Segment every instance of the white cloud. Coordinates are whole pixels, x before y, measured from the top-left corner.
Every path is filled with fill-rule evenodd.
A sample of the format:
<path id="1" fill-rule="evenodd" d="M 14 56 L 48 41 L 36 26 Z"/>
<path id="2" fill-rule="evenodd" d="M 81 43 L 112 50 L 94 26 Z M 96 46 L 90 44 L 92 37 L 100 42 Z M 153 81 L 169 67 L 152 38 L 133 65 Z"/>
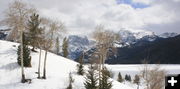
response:
<path id="1" fill-rule="evenodd" d="M 85 34 L 90 32 L 94 29 L 96 25 L 100 24 L 104 24 L 105 27 L 110 29 L 117 30 L 121 29 L 122 28 L 127 28 L 133 30 L 137 30 L 141 29 L 154 31 L 157 32 L 169 31 L 168 29 L 170 29 L 175 32 L 180 32 L 179 26 L 180 18 L 179 19 L 180 13 L 180 0 L 133 0 L 133 2 L 138 3 L 143 3 L 149 5 L 149 7 L 143 8 L 134 8 L 130 5 L 126 4 L 118 4 L 117 5 L 116 0 L 25 0 L 28 2 L 32 4 L 37 8 L 38 8 L 41 14 L 41 15 L 56 19 L 62 20 L 66 25 L 67 29 L 68 29 L 73 33 L 80 33 Z M 7 4 L 3 4 L 8 2 L 6 1 L 8 0 L 1 0 L 0 3 L 3 2 L 0 6 L 1 7 L 0 11 L 5 10 L 3 9 L 7 8 Z M 168 28 L 167 30 L 163 30 L 166 28 L 162 28 L 164 27 Z"/>

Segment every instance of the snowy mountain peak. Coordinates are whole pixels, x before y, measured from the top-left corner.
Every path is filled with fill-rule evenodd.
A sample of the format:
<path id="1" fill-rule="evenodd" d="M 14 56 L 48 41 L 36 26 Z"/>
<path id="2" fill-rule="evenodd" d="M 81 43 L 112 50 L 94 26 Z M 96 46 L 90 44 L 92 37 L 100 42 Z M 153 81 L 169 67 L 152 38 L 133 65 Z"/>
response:
<path id="1" fill-rule="evenodd" d="M 68 38 L 69 44 L 74 44 L 75 46 L 75 44 L 79 45 L 80 44 L 85 45 L 89 45 L 89 41 L 87 37 L 88 36 L 80 36 L 74 35 L 70 35 Z"/>
<path id="2" fill-rule="evenodd" d="M 81 55 L 83 51 L 87 50 L 87 49 L 91 48 L 91 47 L 93 43 L 92 41 L 87 38 L 87 36 L 81 36 L 83 35 L 79 36 L 75 35 L 70 35 L 68 38 L 69 43 L 69 47 L 68 50 L 70 55 L 69 56 L 70 59 L 77 59 L 77 57 Z"/>
<path id="3" fill-rule="evenodd" d="M 131 44 L 135 43 L 136 41 L 144 37 L 148 37 L 153 38 L 155 36 L 154 32 L 139 30 L 141 31 L 133 31 L 125 30 L 121 30 L 118 32 L 121 38 L 121 41 L 122 43 Z M 149 40 L 152 41 L 152 39 Z"/>
<path id="4" fill-rule="evenodd" d="M 121 30 L 120 29 L 118 33 L 123 37 L 133 36 L 137 39 L 139 39 L 145 36 L 150 35 L 155 35 L 154 32 L 142 30 L 138 30 L 134 31 L 130 30 L 122 29 Z"/>
<path id="5" fill-rule="evenodd" d="M 134 34 L 137 40 L 138 39 L 139 39 L 145 36 L 154 36 L 155 35 L 154 32 L 148 31 L 140 31 L 142 32 L 138 32 L 134 33 Z"/>
<path id="6" fill-rule="evenodd" d="M 163 33 L 158 36 L 164 38 L 174 37 L 178 35 L 178 33 L 175 33 L 171 32 L 173 33 L 165 32 L 167 33 Z"/>

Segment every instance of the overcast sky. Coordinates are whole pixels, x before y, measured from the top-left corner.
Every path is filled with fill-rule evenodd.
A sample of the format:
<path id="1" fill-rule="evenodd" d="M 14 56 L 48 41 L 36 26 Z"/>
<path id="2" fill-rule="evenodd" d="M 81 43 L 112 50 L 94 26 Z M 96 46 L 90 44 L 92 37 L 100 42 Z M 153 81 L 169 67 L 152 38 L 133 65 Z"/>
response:
<path id="1" fill-rule="evenodd" d="M 159 33 L 168 32 L 175 32 L 180 33 L 180 0 L 22 0 L 33 5 L 39 10 L 40 14 L 40 15 L 48 17 L 53 19 L 57 19 L 63 21 L 70 32 L 76 34 L 86 34 L 94 30 L 97 24 L 102 24 L 108 29 L 114 30 L 117 31 L 121 29 L 125 29 L 135 31 L 139 30 L 143 30 L 152 31 L 159 34 Z M 11 2 L 14 0 L 0 0 L 0 19 L 3 19 L 3 12 L 7 7 L 9 2 Z"/>

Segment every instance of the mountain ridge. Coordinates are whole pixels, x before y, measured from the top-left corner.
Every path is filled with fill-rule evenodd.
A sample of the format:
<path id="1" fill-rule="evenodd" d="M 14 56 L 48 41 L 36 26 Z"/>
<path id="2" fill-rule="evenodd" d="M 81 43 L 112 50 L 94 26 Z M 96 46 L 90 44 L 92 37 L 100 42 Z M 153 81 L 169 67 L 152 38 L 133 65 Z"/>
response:
<path id="1" fill-rule="evenodd" d="M 106 62 L 111 64 L 115 64 L 117 63 L 122 64 L 120 63 L 127 64 L 141 64 L 142 60 L 146 60 L 150 62 L 148 63 L 153 63 L 170 64 L 180 64 L 180 60 L 177 59 L 180 59 L 179 54 L 180 56 L 180 46 L 179 48 L 180 42 L 180 35 L 177 36 L 168 38 L 159 38 L 161 37 L 156 38 L 156 40 L 152 41 L 154 42 L 141 40 L 140 41 L 136 43 L 126 47 L 122 48 L 118 48 L 117 56 L 116 57 L 114 56 L 109 57 L 107 61 Z"/>

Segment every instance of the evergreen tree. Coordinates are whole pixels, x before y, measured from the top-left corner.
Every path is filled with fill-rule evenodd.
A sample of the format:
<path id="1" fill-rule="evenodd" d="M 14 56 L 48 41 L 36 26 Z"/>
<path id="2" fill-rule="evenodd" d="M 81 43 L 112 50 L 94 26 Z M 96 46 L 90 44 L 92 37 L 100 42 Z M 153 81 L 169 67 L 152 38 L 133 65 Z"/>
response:
<path id="1" fill-rule="evenodd" d="M 68 41 L 66 37 L 63 39 L 62 52 L 63 50 L 63 57 L 67 57 L 69 53 L 68 52 Z"/>
<path id="2" fill-rule="evenodd" d="M 31 67 L 31 62 L 30 49 L 29 50 L 27 43 L 29 42 L 25 39 L 27 39 L 25 36 L 24 32 L 23 35 L 23 61 L 24 67 Z M 20 66 L 21 64 L 21 56 L 20 55 L 21 51 L 21 47 L 19 44 L 17 54 L 18 56 L 17 61 Z"/>
<path id="3" fill-rule="evenodd" d="M 60 49 L 59 45 L 60 47 L 59 37 L 57 37 L 56 40 L 56 46 L 55 44 L 56 48 L 56 54 L 59 54 Z"/>
<path id="4" fill-rule="evenodd" d="M 128 81 L 129 79 L 128 75 L 126 73 L 125 78 L 125 80 Z"/>
<path id="5" fill-rule="evenodd" d="M 69 84 L 67 88 L 65 89 L 73 89 L 72 84 L 74 81 L 73 77 L 72 79 L 72 74 L 70 72 L 69 77 Z"/>
<path id="6" fill-rule="evenodd" d="M 96 75 L 95 70 L 92 64 L 91 64 L 90 68 L 89 66 L 88 75 L 87 73 L 85 78 L 86 80 L 84 84 L 86 89 L 98 89 L 98 85 L 97 87 L 98 82 L 97 73 Z"/>
<path id="7" fill-rule="evenodd" d="M 131 76 L 126 74 L 125 76 L 125 80 L 131 82 L 132 80 L 131 81 Z"/>
<path id="8" fill-rule="evenodd" d="M 128 81 L 131 82 L 132 80 L 130 74 L 128 77 Z"/>
<path id="9" fill-rule="evenodd" d="M 84 71 L 83 66 L 84 68 L 83 63 L 83 54 L 82 54 L 79 59 L 79 64 L 77 66 L 78 69 L 77 74 L 82 75 L 84 74 Z"/>
<path id="10" fill-rule="evenodd" d="M 103 67 L 102 74 L 102 75 L 100 79 L 101 83 L 99 86 L 99 89 L 111 89 L 112 87 L 112 82 L 110 82 L 108 81 L 109 77 L 106 72 L 108 71 L 104 68 Z"/>
<path id="11" fill-rule="evenodd" d="M 42 28 L 41 30 L 39 26 L 41 21 L 40 22 L 39 15 L 34 13 L 31 17 L 30 15 L 30 18 L 27 25 L 28 25 L 28 36 L 29 40 L 28 38 L 29 42 L 29 43 L 32 47 L 32 51 L 35 51 L 35 47 L 38 47 L 38 39 L 40 34 L 42 34 Z"/>
<path id="12" fill-rule="evenodd" d="M 119 72 L 117 81 L 121 82 L 122 84 L 123 80 L 121 73 Z"/>

